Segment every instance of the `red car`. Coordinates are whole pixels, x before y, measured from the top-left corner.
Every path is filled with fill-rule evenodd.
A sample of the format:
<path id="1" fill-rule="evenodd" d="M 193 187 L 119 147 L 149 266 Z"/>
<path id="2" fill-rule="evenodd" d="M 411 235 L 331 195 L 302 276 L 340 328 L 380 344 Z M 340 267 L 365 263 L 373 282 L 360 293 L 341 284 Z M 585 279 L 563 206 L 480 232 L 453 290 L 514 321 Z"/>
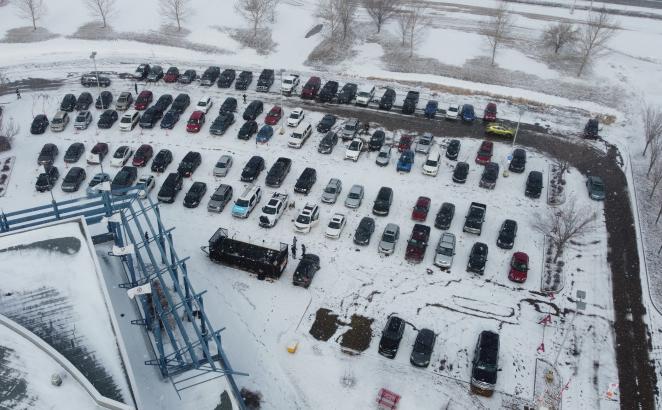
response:
<path id="1" fill-rule="evenodd" d="M 487 122 L 491 122 L 496 121 L 497 117 L 497 106 L 495 103 L 491 102 L 489 103 L 488 103 L 484 111 L 483 121 Z"/>
<path id="2" fill-rule="evenodd" d="M 179 71 L 177 67 L 171 66 L 167 71 L 164 77 L 164 82 L 168 83 L 172 83 L 177 82 L 177 81 L 179 77 Z"/>
<path id="3" fill-rule="evenodd" d="M 403 152 L 411 149 L 412 143 L 413 145 L 414 137 L 411 135 L 402 135 L 398 143 L 398 152 Z"/>
<path id="4" fill-rule="evenodd" d="M 187 132 L 195 133 L 199 132 L 203 125 L 205 121 L 205 113 L 202 111 L 194 111 L 191 115 L 187 123 Z"/>
<path id="5" fill-rule="evenodd" d="M 137 110 L 142 111 L 140 110 L 145 110 L 153 100 L 153 94 L 151 91 L 145 90 L 141 92 L 140 93 L 135 101 L 134 108 Z"/>
<path id="6" fill-rule="evenodd" d="M 304 86 L 302 90 L 301 97 L 303 99 L 314 99 L 317 95 L 321 87 L 321 79 L 315 76 L 309 78 L 309 79 Z"/>
<path id="7" fill-rule="evenodd" d="M 405 260 L 412 263 L 419 263 L 423 261 L 430 236 L 431 227 L 420 224 L 415 224 L 406 248 Z"/>
<path id="8" fill-rule="evenodd" d="M 423 222 L 426 220 L 431 204 L 431 199 L 428 197 L 420 196 L 418 199 L 412 212 L 412 219 L 416 221 Z"/>
<path id="9" fill-rule="evenodd" d="M 483 141 L 477 153 L 476 157 L 475 162 L 479 164 L 484 165 L 490 162 L 493 154 L 493 142 L 489 141 Z"/>
<path id="10" fill-rule="evenodd" d="M 137 149 L 135 153 L 132 161 L 132 165 L 136 167 L 144 167 L 149 161 L 153 155 L 153 149 L 151 145 L 147 144 L 143 144 Z"/>
<path id="11" fill-rule="evenodd" d="M 279 106 L 273 106 L 271 110 L 268 113 L 265 119 L 265 124 L 270 125 L 272 126 L 277 124 L 280 120 L 282 117 L 282 108 Z"/>
<path id="12" fill-rule="evenodd" d="M 529 258 L 527 254 L 523 252 L 515 252 L 512 257 L 511 262 L 511 266 L 508 277 L 512 281 L 522 283 L 527 279 L 528 265 Z"/>

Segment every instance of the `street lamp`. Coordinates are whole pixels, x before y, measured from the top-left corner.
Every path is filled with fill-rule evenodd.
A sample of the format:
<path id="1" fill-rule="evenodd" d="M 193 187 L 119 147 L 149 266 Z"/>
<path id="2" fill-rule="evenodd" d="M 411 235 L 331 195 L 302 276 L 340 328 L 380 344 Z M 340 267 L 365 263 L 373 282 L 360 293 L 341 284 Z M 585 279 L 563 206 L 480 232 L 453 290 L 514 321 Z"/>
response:
<path id="1" fill-rule="evenodd" d="M 280 79 L 281 85 L 280 96 L 281 108 L 281 116 L 284 116 L 285 111 L 284 110 L 284 106 L 283 87 L 283 74 L 285 71 L 285 69 L 281 67 L 280 72 Z M 284 121 L 281 121 L 281 124 L 279 132 L 282 135 L 284 132 Z"/>
<path id="2" fill-rule="evenodd" d="M 519 117 L 518 115 L 518 120 L 516 128 L 513 139 L 512 146 L 514 146 L 515 145 L 518 134 L 518 133 L 520 126 L 521 118 L 523 114 L 525 111 L 525 107 L 521 106 L 518 109 Z"/>
<path id="3" fill-rule="evenodd" d="M 98 93 L 100 96 L 100 87 L 99 74 L 97 71 L 96 61 L 95 56 L 96 58 L 97 53 L 96 51 L 92 51 L 90 55 L 90 59 L 92 59 L 94 66 L 94 71 L 97 83 Z"/>

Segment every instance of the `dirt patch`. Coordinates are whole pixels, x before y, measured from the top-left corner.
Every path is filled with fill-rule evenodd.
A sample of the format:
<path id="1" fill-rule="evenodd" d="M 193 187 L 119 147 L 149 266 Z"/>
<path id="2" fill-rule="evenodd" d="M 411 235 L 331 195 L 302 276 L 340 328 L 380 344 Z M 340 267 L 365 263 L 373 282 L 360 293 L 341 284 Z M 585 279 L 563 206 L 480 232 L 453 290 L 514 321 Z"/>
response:
<path id="1" fill-rule="evenodd" d="M 316 313 L 315 320 L 309 332 L 315 339 L 322 341 L 328 341 L 336 332 L 339 326 L 338 319 L 338 315 L 333 313 L 331 310 L 324 308 L 320 308 Z"/>
<path id="2" fill-rule="evenodd" d="M 372 336 L 372 332 L 371 325 L 374 320 L 357 314 L 353 314 L 349 323 L 350 329 L 341 335 L 339 339 L 340 345 L 344 348 L 356 352 L 360 352 L 364 351 L 369 347 Z"/>
<path id="3" fill-rule="evenodd" d="M 48 40 L 59 37 L 59 35 L 51 32 L 44 28 L 39 27 L 35 30 L 30 26 L 28 27 L 20 27 L 11 29 L 7 31 L 4 38 L 0 42 L 5 43 L 27 43 L 47 41 Z"/>

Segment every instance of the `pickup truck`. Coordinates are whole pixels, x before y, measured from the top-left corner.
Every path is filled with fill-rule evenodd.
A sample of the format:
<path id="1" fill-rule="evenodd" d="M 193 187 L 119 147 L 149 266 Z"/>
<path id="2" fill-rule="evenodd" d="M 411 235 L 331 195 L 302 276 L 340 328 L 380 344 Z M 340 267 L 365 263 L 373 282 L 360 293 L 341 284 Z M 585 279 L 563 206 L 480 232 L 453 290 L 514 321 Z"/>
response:
<path id="1" fill-rule="evenodd" d="M 486 212 L 486 205 L 481 203 L 472 202 L 466 215 L 463 230 L 465 232 L 480 235 L 482 230 L 482 225 L 484 221 Z"/>
<path id="2" fill-rule="evenodd" d="M 273 69 L 264 69 L 259 76 L 256 88 L 256 91 L 261 92 L 268 92 L 273 84 L 275 76 Z"/>
<path id="3" fill-rule="evenodd" d="M 106 87 L 110 86 L 111 82 L 110 78 L 102 75 L 98 72 L 91 72 L 81 76 L 81 85 L 88 87 L 98 87 L 96 86 Z"/>
<path id="4" fill-rule="evenodd" d="M 266 205 L 262 208 L 262 212 L 259 218 L 259 226 L 267 228 L 275 226 L 277 222 L 283 214 L 289 205 L 288 194 L 274 192 Z"/>
<path id="5" fill-rule="evenodd" d="M 408 262 L 419 263 L 423 261 L 430 236 L 431 228 L 428 226 L 420 224 L 415 224 L 410 237 L 407 243 L 405 258 Z"/>
<path id="6" fill-rule="evenodd" d="M 296 90 L 299 85 L 300 81 L 299 75 L 293 74 L 289 74 L 283 78 L 281 85 L 281 94 L 287 96 L 291 96 Z"/>

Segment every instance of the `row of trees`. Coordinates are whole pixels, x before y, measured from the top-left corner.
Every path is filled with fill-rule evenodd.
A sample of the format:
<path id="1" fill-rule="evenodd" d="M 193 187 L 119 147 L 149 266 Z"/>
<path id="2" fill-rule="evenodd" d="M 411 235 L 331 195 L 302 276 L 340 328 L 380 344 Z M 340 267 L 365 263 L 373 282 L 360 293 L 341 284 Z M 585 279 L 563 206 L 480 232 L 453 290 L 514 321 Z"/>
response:
<path id="1" fill-rule="evenodd" d="M 645 145 L 642 155 L 645 157 L 648 155 L 647 177 L 649 178 L 652 185 L 649 193 L 649 200 L 651 200 L 660 185 L 662 181 L 662 108 L 649 104 L 645 104 L 642 115 L 644 129 Z M 662 205 L 657 217 L 656 224 L 662 215 Z"/>

